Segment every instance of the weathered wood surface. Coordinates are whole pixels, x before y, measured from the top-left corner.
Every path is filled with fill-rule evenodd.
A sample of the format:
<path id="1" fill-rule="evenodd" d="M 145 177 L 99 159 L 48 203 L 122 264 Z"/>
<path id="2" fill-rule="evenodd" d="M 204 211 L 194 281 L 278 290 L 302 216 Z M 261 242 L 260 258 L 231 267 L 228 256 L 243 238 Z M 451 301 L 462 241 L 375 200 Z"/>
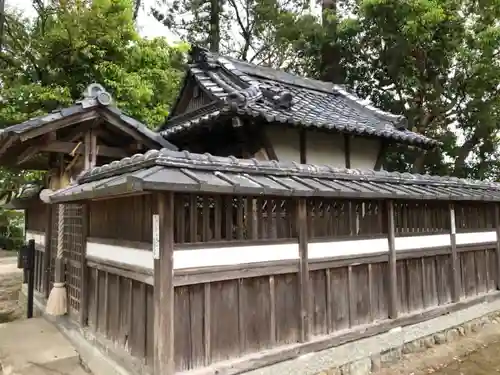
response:
<path id="1" fill-rule="evenodd" d="M 365 327 L 378 327 L 391 321 L 400 322 L 417 315 L 434 316 L 452 306 L 460 306 L 471 298 L 483 296 L 496 291 L 499 278 L 497 243 L 459 244 L 453 242 L 448 202 L 394 202 L 389 210 L 385 201 L 344 201 L 332 199 L 306 199 L 302 206 L 297 200 L 266 197 L 200 196 L 179 194 L 173 201 L 171 250 L 184 252 L 200 248 L 225 248 L 238 245 L 297 244 L 297 259 L 251 264 L 240 264 L 176 270 L 173 275 L 160 276 L 150 270 L 89 257 L 86 265 L 88 273 L 87 310 L 89 328 L 123 348 L 153 371 L 157 339 L 169 346 L 173 337 L 173 354 L 168 347 L 159 348 L 174 358 L 156 366 L 166 366 L 168 372 L 189 370 L 286 345 L 311 345 L 328 337 L 345 337 L 329 344 L 338 344 L 347 337 L 356 338 Z M 94 241 L 146 250 L 152 250 L 152 217 L 160 202 L 153 196 L 143 195 L 89 203 L 90 218 L 89 236 Z M 455 203 L 455 234 L 498 230 L 494 205 Z M 335 241 L 370 239 L 386 239 L 388 252 L 343 256 Z M 155 329 L 155 296 L 153 285 L 160 285 L 174 294 L 156 307 L 162 314 L 172 307 L 173 327 L 167 336 Z M 394 245 L 401 237 L 439 235 L 449 236 L 449 245 L 399 251 Z M 331 241 L 331 258 L 308 259 L 308 246 L 319 241 Z M 155 269 L 174 266 L 156 263 Z M 453 294 L 458 285 L 458 295 Z"/>

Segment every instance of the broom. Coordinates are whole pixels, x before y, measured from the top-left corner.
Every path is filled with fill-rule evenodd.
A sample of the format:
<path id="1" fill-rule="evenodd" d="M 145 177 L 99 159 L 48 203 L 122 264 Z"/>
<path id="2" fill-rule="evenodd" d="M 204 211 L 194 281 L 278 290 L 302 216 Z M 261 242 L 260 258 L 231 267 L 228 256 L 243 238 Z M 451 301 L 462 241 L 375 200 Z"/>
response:
<path id="1" fill-rule="evenodd" d="M 59 203 L 58 210 L 58 235 L 57 252 L 55 262 L 55 281 L 49 295 L 46 306 L 46 313 L 50 315 L 59 316 L 63 315 L 67 313 L 67 296 L 64 279 L 63 264 L 62 260 L 63 256 L 64 221 L 64 205 Z"/>

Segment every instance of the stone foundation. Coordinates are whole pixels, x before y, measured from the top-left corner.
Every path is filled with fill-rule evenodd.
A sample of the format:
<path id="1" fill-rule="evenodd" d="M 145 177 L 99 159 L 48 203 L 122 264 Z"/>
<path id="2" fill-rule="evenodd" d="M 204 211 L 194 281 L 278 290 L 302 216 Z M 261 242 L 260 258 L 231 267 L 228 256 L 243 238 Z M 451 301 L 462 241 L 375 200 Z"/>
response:
<path id="1" fill-rule="evenodd" d="M 456 341 L 462 336 L 467 336 L 480 330 L 491 324 L 500 324 L 500 310 L 485 316 L 469 321 L 457 326 L 405 343 L 401 346 L 387 350 L 377 354 L 348 363 L 338 367 L 334 367 L 325 371 L 320 372 L 316 375 L 366 375 L 377 371 L 386 366 L 389 366 L 401 360 L 405 354 L 422 352 L 437 345 L 440 345 Z"/>

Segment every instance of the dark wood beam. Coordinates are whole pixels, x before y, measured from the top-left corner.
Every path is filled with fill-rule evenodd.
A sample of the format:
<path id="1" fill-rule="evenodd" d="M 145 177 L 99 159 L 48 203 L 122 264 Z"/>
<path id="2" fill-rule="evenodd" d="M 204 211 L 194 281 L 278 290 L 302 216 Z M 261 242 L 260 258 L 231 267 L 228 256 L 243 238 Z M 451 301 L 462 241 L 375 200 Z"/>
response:
<path id="1" fill-rule="evenodd" d="M 55 141 L 51 143 L 42 147 L 41 150 L 43 152 L 48 152 L 68 154 L 72 153 L 75 149 L 79 143 L 67 142 Z M 129 155 L 123 150 L 119 148 L 112 147 L 101 145 L 96 145 L 96 155 L 108 157 L 113 158 L 123 158 Z M 85 155 L 85 149 L 84 145 L 82 145 L 76 149 L 75 154 L 81 155 Z"/>
<path id="2" fill-rule="evenodd" d="M 302 164 L 306 164 L 307 162 L 307 137 L 306 130 L 304 129 L 300 129 L 299 134 L 299 139 L 300 159 L 300 163 Z"/>
<path id="3" fill-rule="evenodd" d="M 53 140 L 55 139 L 55 133 L 51 133 L 43 135 L 42 139 L 36 144 L 34 144 L 26 149 L 18 156 L 17 161 L 17 165 L 22 164 L 29 160 L 35 156 L 42 151 L 42 148 L 48 144 Z"/>
<path id="4" fill-rule="evenodd" d="M 18 139 L 18 137 L 14 135 L 11 135 L 10 137 L 5 140 L 0 148 L 0 156 L 4 154 L 12 145 L 14 142 L 14 141 Z"/>
<path id="5" fill-rule="evenodd" d="M 121 121 L 105 111 L 102 111 L 101 114 L 104 119 L 110 124 L 114 126 L 124 133 L 136 140 L 146 144 L 152 148 L 157 148 L 157 144 L 151 140 L 146 137 L 141 135 L 136 131 L 130 128 L 125 125 Z"/>
<path id="6" fill-rule="evenodd" d="M 174 295 L 173 272 L 174 235 L 174 198 L 173 193 L 160 193 L 157 200 L 158 204 L 157 208 L 158 216 L 153 218 L 153 240 L 154 276 L 154 357 L 153 375 L 172 375 L 175 373 L 174 358 Z"/>
<path id="7" fill-rule="evenodd" d="M 351 135 L 347 134 L 344 134 L 344 143 L 345 163 L 345 168 L 350 169 L 351 167 L 351 139 L 352 139 Z"/>
<path id="8" fill-rule="evenodd" d="M 45 134 L 55 132 L 60 129 L 91 120 L 97 118 L 98 116 L 97 112 L 92 110 L 88 112 L 82 113 L 57 120 L 50 122 L 43 126 L 36 128 L 25 133 L 20 136 L 22 142 L 38 137 Z"/>
<path id="9" fill-rule="evenodd" d="M 455 209 L 453 203 L 449 203 L 450 231 L 451 255 L 451 262 L 452 282 L 453 280 L 452 289 L 452 302 L 458 302 L 460 299 L 461 284 L 460 263 L 459 254 L 458 256 L 456 241 L 456 224 Z"/>
<path id="10" fill-rule="evenodd" d="M 381 143 L 379 151 L 377 155 L 377 158 L 375 163 L 374 170 L 378 171 L 382 169 L 385 160 L 385 156 L 389 146 L 389 143 L 386 141 L 381 141 Z"/>
<path id="11" fill-rule="evenodd" d="M 398 316 L 398 307 L 397 298 L 398 294 L 397 273 L 397 262 L 395 244 L 395 230 L 394 207 L 393 201 L 388 201 L 386 207 L 385 206 L 386 223 L 388 231 L 388 242 L 389 252 L 388 256 L 389 260 L 389 288 L 388 292 L 389 300 L 389 317 L 395 320 Z"/>

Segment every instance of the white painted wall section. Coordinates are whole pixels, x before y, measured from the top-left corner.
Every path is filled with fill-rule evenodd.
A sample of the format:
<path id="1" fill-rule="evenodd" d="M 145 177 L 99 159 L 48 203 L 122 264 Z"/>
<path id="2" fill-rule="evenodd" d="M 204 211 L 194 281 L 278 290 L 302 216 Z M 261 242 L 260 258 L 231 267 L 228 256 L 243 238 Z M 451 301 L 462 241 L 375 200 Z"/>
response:
<path id="1" fill-rule="evenodd" d="M 197 248 L 178 250 L 174 250 L 174 270 L 193 268 L 228 266 L 246 264 L 253 264 L 277 261 L 298 260 L 299 256 L 298 244 L 294 243 L 287 244 L 271 244 Z M 335 257 L 360 256 L 388 252 L 388 240 L 384 238 L 373 239 L 313 242 L 309 243 L 308 250 L 310 260 L 319 260 Z M 115 245 L 111 245 L 88 241 L 87 246 L 87 255 L 95 258 L 117 262 L 133 266 L 138 266 L 153 270 L 153 252 L 145 250 Z M 428 249 L 451 246 L 450 236 L 446 234 L 431 235 L 400 237 L 395 239 L 395 245 L 396 251 L 401 252 L 411 250 Z M 483 244 L 496 241 L 496 232 L 481 232 L 457 234 L 457 245 Z"/>
<path id="2" fill-rule="evenodd" d="M 345 167 L 345 143 L 343 134 L 313 130 L 306 130 L 306 160 L 307 164 L 328 165 L 343 168 Z M 289 161 L 300 162 L 300 129 L 282 126 L 271 126 L 265 129 L 268 138 L 277 156 L 280 161 Z M 380 139 L 372 139 L 360 137 L 352 137 L 350 141 L 351 143 L 351 168 L 362 169 L 372 169 L 374 168 L 381 145 Z"/>

